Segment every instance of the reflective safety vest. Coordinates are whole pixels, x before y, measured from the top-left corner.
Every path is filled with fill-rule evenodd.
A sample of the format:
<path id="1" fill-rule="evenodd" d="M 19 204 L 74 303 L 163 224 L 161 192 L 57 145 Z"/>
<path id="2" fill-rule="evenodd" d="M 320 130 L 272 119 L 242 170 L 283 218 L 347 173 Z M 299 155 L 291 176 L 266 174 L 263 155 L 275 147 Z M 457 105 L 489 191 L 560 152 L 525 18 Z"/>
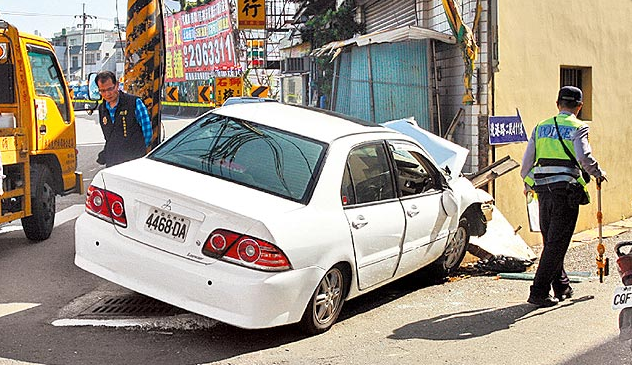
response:
<path id="1" fill-rule="evenodd" d="M 535 164 L 524 180 L 526 184 L 534 188 L 547 186 L 550 188 L 566 188 L 569 183 L 578 183 L 583 187 L 587 195 L 586 182 L 581 175 L 581 171 L 566 153 L 560 142 L 555 124 L 554 117 L 541 122 L 536 126 L 535 135 Z M 573 138 L 578 129 L 586 124 L 572 115 L 557 115 L 556 119 L 563 142 L 575 158 L 576 156 L 573 144 Z"/>

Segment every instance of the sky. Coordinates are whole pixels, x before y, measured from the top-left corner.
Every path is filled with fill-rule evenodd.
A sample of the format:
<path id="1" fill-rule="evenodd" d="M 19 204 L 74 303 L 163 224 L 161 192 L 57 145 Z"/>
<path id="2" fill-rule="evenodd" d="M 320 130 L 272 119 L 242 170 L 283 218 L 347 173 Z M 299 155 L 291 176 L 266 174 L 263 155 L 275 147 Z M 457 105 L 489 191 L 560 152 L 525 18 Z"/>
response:
<path id="1" fill-rule="evenodd" d="M 96 17 L 87 21 L 95 28 L 113 29 L 118 7 L 118 15 L 121 23 L 126 23 L 127 0 L 0 0 L 0 18 L 16 26 L 20 31 L 35 34 L 36 32 L 46 38 L 52 38 L 55 33 L 61 32 L 62 28 L 74 27 L 82 22 L 81 15 L 84 10 L 83 6 L 85 3 L 85 14 Z M 179 10 L 179 1 L 164 0 L 164 6 L 174 10 Z"/>

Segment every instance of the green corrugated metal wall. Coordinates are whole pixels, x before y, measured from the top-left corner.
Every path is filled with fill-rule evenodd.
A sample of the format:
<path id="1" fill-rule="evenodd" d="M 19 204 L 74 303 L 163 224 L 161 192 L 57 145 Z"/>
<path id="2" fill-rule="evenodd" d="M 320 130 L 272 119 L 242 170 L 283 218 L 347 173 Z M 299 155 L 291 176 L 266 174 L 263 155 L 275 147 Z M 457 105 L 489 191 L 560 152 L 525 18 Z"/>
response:
<path id="1" fill-rule="evenodd" d="M 429 107 L 430 93 L 428 71 L 428 41 L 421 40 L 392 43 L 374 44 L 362 47 L 349 47 L 338 57 L 334 87 L 334 97 L 333 110 L 359 118 L 378 123 L 390 120 L 405 118 L 413 116 L 419 125 L 427 130 L 431 130 L 431 116 Z"/>

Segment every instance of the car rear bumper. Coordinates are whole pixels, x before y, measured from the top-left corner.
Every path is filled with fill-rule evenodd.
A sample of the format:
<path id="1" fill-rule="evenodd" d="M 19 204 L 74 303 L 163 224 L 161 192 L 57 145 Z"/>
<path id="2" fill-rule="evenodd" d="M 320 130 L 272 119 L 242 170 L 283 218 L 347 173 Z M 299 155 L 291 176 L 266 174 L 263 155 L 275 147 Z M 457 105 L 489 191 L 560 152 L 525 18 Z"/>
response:
<path id="1" fill-rule="evenodd" d="M 275 273 L 254 270 L 221 261 L 205 264 L 165 252 L 118 234 L 110 223 L 83 213 L 77 220 L 75 228 L 76 265 L 87 271 L 127 288 L 184 309 L 239 327 L 252 329 L 278 326 L 299 321 L 317 285 L 324 274 L 324 270 L 314 267 Z"/>

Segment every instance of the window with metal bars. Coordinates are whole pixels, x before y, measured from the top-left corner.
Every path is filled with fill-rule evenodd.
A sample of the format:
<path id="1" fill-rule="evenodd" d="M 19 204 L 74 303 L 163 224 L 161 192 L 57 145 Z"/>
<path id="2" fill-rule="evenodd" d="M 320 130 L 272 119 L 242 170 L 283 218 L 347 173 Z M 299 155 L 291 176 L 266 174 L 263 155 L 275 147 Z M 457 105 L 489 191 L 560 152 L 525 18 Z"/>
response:
<path id="1" fill-rule="evenodd" d="M 580 88 L 583 94 L 583 106 L 579 113 L 578 118 L 584 120 L 592 120 L 592 67 L 562 66 L 560 68 L 560 87 L 567 86 L 574 86 Z"/>

